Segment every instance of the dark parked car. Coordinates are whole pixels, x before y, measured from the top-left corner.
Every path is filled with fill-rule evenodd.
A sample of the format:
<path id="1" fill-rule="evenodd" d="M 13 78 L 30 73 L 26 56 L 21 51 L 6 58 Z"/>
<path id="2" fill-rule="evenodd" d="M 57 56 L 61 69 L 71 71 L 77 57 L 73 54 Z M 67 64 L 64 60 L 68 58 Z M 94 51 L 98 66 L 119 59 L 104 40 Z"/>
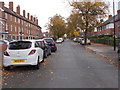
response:
<path id="1" fill-rule="evenodd" d="M 37 41 L 42 49 L 43 49 L 44 53 L 44 58 L 47 58 L 47 56 L 51 55 L 51 47 L 48 45 L 47 44 L 45 40 L 41 39 L 39 40 L 37 40 Z"/>
<path id="2" fill-rule="evenodd" d="M 43 39 L 47 42 L 47 46 L 48 44 L 51 48 L 51 51 L 54 52 L 58 51 L 57 50 L 57 47 L 53 39 L 51 38 L 45 38 Z"/>

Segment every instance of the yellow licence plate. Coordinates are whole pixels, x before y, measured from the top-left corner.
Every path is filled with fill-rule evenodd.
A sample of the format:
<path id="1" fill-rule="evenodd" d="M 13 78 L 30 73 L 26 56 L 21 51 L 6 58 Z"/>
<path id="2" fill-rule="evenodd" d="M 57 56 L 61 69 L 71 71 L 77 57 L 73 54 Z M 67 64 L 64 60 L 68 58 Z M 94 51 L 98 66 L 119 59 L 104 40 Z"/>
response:
<path id="1" fill-rule="evenodd" d="M 12 62 L 17 63 L 21 63 L 26 61 L 24 60 L 15 60 Z"/>

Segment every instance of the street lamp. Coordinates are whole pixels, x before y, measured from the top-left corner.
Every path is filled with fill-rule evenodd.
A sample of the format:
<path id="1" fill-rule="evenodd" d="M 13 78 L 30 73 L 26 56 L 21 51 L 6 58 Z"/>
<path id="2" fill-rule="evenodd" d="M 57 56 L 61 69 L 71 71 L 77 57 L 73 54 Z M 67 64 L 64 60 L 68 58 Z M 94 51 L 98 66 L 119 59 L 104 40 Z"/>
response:
<path id="1" fill-rule="evenodd" d="M 113 16 L 114 28 L 114 51 L 116 51 L 116 38 L 115 25 L 115 5 L 114 0 L 113 1 Z"/>

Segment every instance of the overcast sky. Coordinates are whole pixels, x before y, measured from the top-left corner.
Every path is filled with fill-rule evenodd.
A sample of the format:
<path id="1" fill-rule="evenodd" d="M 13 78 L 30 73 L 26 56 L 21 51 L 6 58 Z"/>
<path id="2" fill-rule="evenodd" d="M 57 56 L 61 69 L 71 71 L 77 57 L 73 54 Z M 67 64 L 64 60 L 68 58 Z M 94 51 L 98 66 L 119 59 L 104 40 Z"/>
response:
<path id="1" fill-rule="evenodd" d="M 39 21 L 39 25 L 42 27 L 42 31 L 45 31 L 45 28 L 44 27 L 47 22 L 48 24 L 48 22 L 50 18 L 51 17 L 55 15 L 55 14 L 59 14 L 66 18 L 70 15 L 70 6 L 68 4 L 68 0 L 3 0 L 5 3 L 7 7 L 9 2 L 9 1 L 13 1 L 14 3 L 14 11 L 16 11 L 16 6 L 19 5 L 20 5 L 21 10 L 21 14 L 22 16 L 22 11 L 25 10 L 26 10 L 27 14 L 28 12 L 32 15 L 38 17 Z M 112 15 L 112 8 L 113 0 L 103 0 L 105 1 L 109 1 L 110 3 L 110 9 Z M 115 0 L 115 5 L 117 11 L 118 8 L 118 1 L 120 1 L 120 0 Z"/>

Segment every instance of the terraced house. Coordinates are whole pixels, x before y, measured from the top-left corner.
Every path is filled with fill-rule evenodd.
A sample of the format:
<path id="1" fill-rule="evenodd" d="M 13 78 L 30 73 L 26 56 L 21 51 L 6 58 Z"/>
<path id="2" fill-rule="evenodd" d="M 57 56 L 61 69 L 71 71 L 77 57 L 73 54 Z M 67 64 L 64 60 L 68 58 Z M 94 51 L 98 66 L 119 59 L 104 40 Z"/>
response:
<path id="1" fill-rule="evenodd" d="M 117 38 L 120 34 L 120 10 L 118 10 L 117 13 L 118 14 L 112 17 L 112 15 L 109 15 L 109 19 L 103 23 L 97 28 L 97 32 L 93 32 L 92 35 L 93 36 L 105 35 L 109 35 L 113 36 L 114 34 L 114 17 L 115 19 L 115 34 Z"/>
<path id="2" fill-rule="evenodd" d="M 6 39 L 4 38 L 16 39 L 14 40 L 27 39 L 31 39 L 40 38 L 40 36 L 42 32 L 41 33 L 41 28 L 38 24 L 38 20 L 37 17 L 33 17 L 33 16 L 29 14 L 31 13 L 26 13 L 25 9 L 24 11 L 23 9 L 23 15 L 20 14 L 20 8 L 19 4 L 16 8 L 16 12 L 13 10 L 14 8 L 13 2 L 9 2 L 9 7 L 5 7 L 5 6 L 4 2 L 0 2 L 0 28 L 1 38 Z"/>

